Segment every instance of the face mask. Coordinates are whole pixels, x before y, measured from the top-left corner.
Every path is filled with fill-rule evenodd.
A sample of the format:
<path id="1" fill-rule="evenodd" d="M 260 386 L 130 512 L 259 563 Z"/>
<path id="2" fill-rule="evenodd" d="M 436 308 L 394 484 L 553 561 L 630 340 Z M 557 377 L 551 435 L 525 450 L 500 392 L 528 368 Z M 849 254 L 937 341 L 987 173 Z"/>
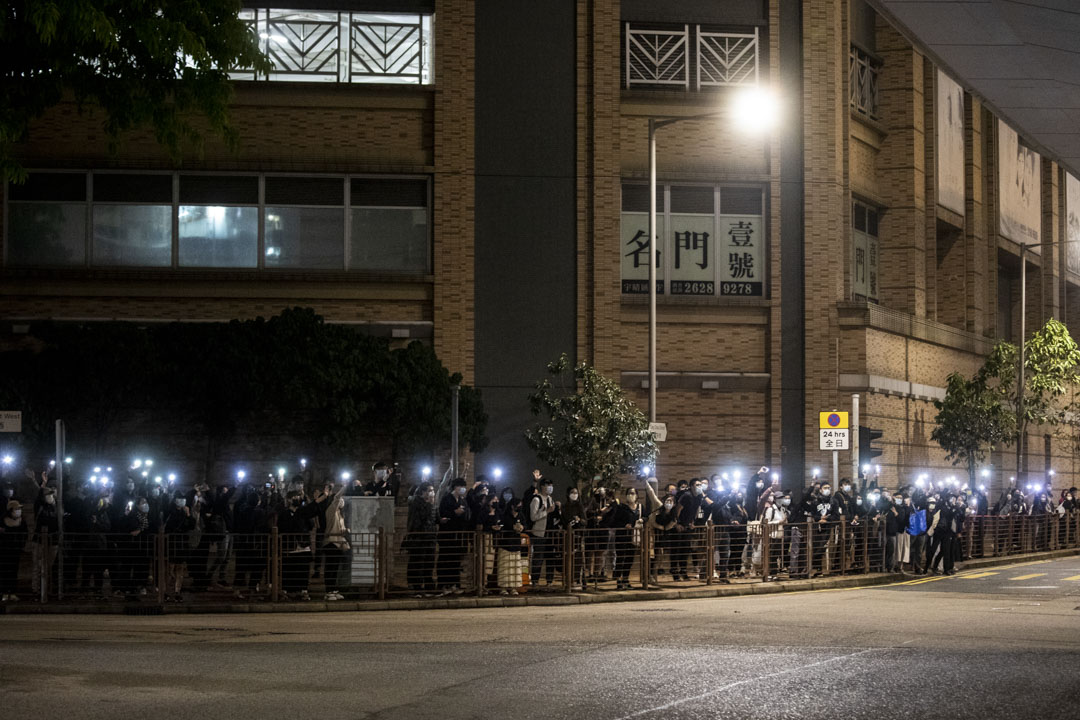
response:
<path id="1" fill-rule="evenodd" d="M 823 497 L 827 497 L 831 495 L 831 490 L 827 489 L 823 489 L 822 491 L 822 495 Z"/>
<path id="2" fill-rule="evenodd" d="M 577 492 L 573 492 L 569 494 L 569 499 L 572 501 L 577 501 L 579 496 Z"/>
<path id="3" fill-rule="evenodd" d="M 13 517 L 17 519 L 22 517 L 22 511 L 21 509 L 17 509 L 13 511 Z"/>
<path id="4" fill-rule="evenodd" d="M 175 500 L 175 504 L 177 508 L 182 508 L 186 506 L 186 499 L 182 498 L 179 498 Z"/>
<path id="5" fill-rule="evenodd" d="M 465 487 L 458 487 L 456 490 L 456 494 L 460 497 L 464 497 L 467 491 Z"/>
<path id="6" fill-rule="evenodd" d="M 665 509 L 669 510 L 673 509 L 675 503 L 671 502 L 665 502 L 664 505 Z"/>
<path id="7" fill-rule="evenodd" d="M 375 471 L 375 477 L 377 481 L 383 481 L 387 479 L 389 472 L 387 469 L 380 469 Z"/>
<path id="8" fill-rule="evenodd" d="M 429 501 L 431 501 L 434 499 L 435 495 L 434 491 L 427 491 L 425 494 L 425 498 Z"/>
<path id="9" fill-rule="evenodd" d="M 144 504 L 139 505 L 139 511 L 143 513 L 148 513 L 149 511 L 149 505 L 144 503 Z"/>
<path id="10" fill-rule="evenodd" d="M 857 500 L 856 501 L 857 505 L 861 505 L 863 503 L 863 499 L 860 497 L 855 499 Z"/>
<path id="11" fill-rule="evenodd" d="M 903 504 L 903 499 L 901 498 L 896 498 L 895 500 L 894 498 L 894 503 L 898 506 Z"/>
<path id="12" fill-rule="evenodd" d="M 637 499 L 636 495 L 628 495 L 626 498 L 628 504 L 635 504 L 637 500 Z"/>
<path id="13" fill-rule="evenodd" d="M 764 483 L 763 481 L 759 481 L 756 483 L 756 487 L 759 489 L 763 488 L 764 487 Z"/>
<path id="14" fill-rule="evenodd" d="M 790 506 L 791 502 L 791 498 L 784 498 L 781 500 L 781 504 L 786 507 L 786 506 Z"/>
<path id="15" fill-rule="evenodd" d="M 851 487 L 850 485 L 846 485 L 846 484 L 842 486 L 842 489 L 845 493 L 850 491 Z"/>
<path id="16" fill-rule="evenodd" d="M 509 502 L 513 498 L 513 494 L 509 492 L 505 493 L 504 493 L 502 497 L 505 502 Z"/>
<path id="17" fill-rule="evenodd" d="M 488 494 L 488 490 L 487 488 L 483 488 L 479 490 L 479 494 L 482 498 Z"/>
<path id="18" fill-rule="evenodd" d="M 128 492 L 133 492 L 136 486 L 132 483 L 130 483 L 126 485 Z"/>
<path id="19" fill-rule="evenodd" d="M 932 502 L 928 504 L 928 508 L 931 510 L 935 509 L 937 504 Z"/>
<path id="20" fill-rule="evenodd" d="M 553 487 L 550 485 L 545 485 L 542 489 L 542 493 L 545 495 L 551 495 L 553 491 Z"/>
<path id="21" fill-rule="evenodd" d="M 696 495 L 701 495 L 702 491 L 701 487 L 695 485 L 693 489 L 693 494 Z"/>

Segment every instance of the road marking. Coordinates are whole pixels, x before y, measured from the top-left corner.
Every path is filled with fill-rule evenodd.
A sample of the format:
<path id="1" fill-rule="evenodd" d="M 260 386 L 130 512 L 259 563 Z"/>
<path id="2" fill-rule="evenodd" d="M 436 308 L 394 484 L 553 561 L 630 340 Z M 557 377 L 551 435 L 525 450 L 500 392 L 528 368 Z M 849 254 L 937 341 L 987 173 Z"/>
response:
<path id="1" fill-rule="evenodd" d="M 1035 573 L 1024 575 L 1018 576 L 1008 579 L 1011 581 L 1020 581 L 1027 580 L 1047 575 L 1047 573 Z"/>
<path id="2" fill-rule="evenodd" d="M 879 650 L 889 650 L 893 648 L 870 648 L 840 656 L 836 656 L 812 663 L 788 669 L 781 670 L 734 682 L 701 694 L 676 700 L 660 705 L 635 712 L 621 717 L 616 720 L 627 720 L 648 714 L 668 710 L 688 702 L 700 700 L 743 685 L 784 675 L 855 657 Z"/>
<path id="3" fill-rule="evenodd" d="M 1012 586 L 1012 589 L 1056 589 L 1058 586 Z"/>
<path id="4" fill-rule="evenodd" d="M 1062 579 L 1065 581 L 1080 581 L 1080 575 L 1075 575 L 1068 577 Z"/>
<path id="5" fill-rule="evenodd" d="M 1000 573 L 997 572 L 984 572 L 967 575 L 963 575 L 957 576 L 963 579 L 978 579 L 996 575 Z"/>

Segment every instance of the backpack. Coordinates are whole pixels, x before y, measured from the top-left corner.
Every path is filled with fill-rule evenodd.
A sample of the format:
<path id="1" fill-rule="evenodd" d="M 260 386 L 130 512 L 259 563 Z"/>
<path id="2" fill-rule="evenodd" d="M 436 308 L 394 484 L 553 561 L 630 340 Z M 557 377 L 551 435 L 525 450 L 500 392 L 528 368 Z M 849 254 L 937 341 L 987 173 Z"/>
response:
<path id="1" fill-rule="evenodd" d="M 912 536 L 917 536 L 926 533 L 927 529 L 927 523 L 926 510 L 918 510 L 910 515 L 908 523 L 908 534 Z"/>

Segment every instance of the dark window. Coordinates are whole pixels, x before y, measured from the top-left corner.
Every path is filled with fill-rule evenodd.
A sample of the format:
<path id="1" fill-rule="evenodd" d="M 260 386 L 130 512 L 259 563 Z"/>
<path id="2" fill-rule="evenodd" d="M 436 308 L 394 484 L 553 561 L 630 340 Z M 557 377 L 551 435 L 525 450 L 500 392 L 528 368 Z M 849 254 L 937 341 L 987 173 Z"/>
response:
<path id="1" fill-rule="evenodd" d="M 649 212 L 649 193 L 647 184 L 623 184 L 622 189 L 622 212 Z M 664 185 L 657 184 L 657 212 L 664 212 Z"/>
<path id="2" fill-rule="evenodd" d="M 728 215 L 762 215 L 762 188 L 730 188 L 722 187 L 720 191 L 721 214 Z"/>
<path id="3" fill-rule="evenodd" d="M 220 176 L 198 175 L 181 175 L 180 180 L 180 203 L 213 205 L 230 204 L 248 204 L 253 205 L 258 203 L 258 178 L 251 176 Z"/>
<path id="4" fill-rule="evenodd" d="M 172 204 L 172 175 L 164 175 L 95 174 L 93 178 L 93 197 L 95 201 L 130 203 L 157 203 Z"/>
<path id="5" fill-rule="evenodd" d="M 390 180 L 378 178 L 359 178 L 351 180 L 351 205 L 355 207 L 428 207 L 427 181 L 423 180 Z"/>
<path id="6" fill-rule="evenodd" d="M 711 186 L 672 186 L 671 191 L 671 213 L 713 214 L 715 210 L 715 188 Z"/>
<path id="7" fill-rule="evenodd" d="M 23 185 L 10 184 L 8 194 L 10 201 L 43 201 L 82 202 L 86 200 L 86 173 L 32 173 Z"/>
<path id="8" fill-rule="evenodd" d="M 344 202 L 344 185 L 341 179 L 323 178 L 266 177 L 265 182 L 265 204 L 270 205 L 309 205 L 342 206 Z"/>

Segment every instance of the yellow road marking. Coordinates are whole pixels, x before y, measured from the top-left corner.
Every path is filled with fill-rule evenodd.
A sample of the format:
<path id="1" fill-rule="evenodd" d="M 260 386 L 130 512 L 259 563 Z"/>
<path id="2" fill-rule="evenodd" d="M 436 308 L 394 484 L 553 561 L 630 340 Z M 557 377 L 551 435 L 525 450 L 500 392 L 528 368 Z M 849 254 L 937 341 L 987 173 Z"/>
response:
<path id="1" fill-rule="evenodd" d="M 1080 581 L 1080 575 L 1075 575 L 1068 577 L 1062 579 L 1065 581 Z"/>
<path id="2" fill-rule="evenodd" d="M 996 575 L 1000 573 L 997 572 L 984 572 L 967 575 L 961 575 L 957 577 L 965 579 L 978 579 Z"/>
<path id="3" fill-rule="evenodd" d="M 1034 573 L 1032 574 L 1023 575 L 1011 578 L 1009 579 L 1012 581 L 1019 581 L 1031 579 L 1044 576 L 1048 573 Z"/>

